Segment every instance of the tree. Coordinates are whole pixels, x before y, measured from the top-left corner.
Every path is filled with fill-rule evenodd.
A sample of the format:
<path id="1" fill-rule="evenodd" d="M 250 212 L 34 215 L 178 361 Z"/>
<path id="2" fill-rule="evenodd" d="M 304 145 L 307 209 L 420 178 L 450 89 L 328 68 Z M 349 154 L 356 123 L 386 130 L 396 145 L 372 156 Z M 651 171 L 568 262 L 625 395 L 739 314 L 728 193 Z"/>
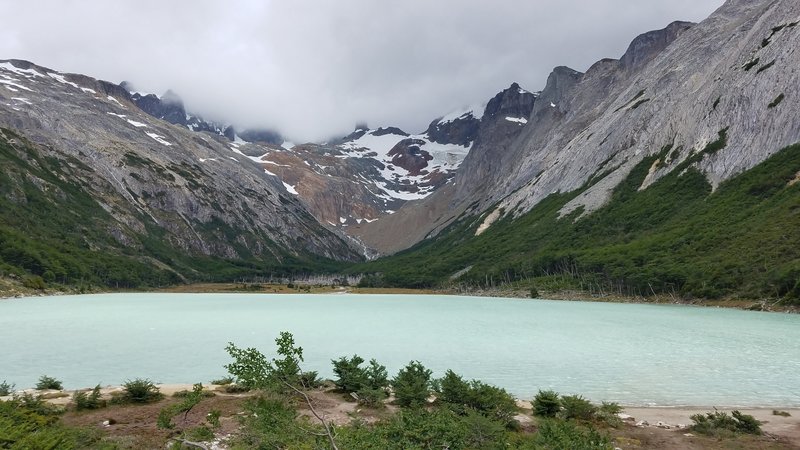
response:
<path id="1" fill-rule="evenodd" d="M 412 361 L 406 366 L 400 370 L 391 383 L 397 400 L 397 404 L 403 407 L 419 407 L 425 404 L 430 394 L 432 370 L 426 369 L 419 361 Z"/>

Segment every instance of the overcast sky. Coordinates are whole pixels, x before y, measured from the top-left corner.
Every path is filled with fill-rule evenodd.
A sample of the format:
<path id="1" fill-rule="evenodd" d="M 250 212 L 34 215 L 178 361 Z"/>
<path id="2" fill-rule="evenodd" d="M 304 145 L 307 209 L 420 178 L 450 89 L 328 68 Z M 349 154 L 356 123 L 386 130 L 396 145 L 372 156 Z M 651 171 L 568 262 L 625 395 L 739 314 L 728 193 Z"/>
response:
<path id="1" fill-rule="evenodd" d="M 207 0 L 0 0 L 4 18 L 0 30 L 0 59 L 20 58 L 60 71 L 81 73 L 115 82 L 130 80 L 142 91 L 161 93 L 170 87 L 183 97 L 190 110 L 244 125 L 270 126 L 294 140 L 319 140 L 351 130 L 356 121 L 367 121 L 371 126 L 396 125 L 410 132 L 421 132 L 432 119 L 469 104 L 484 102 L 515 80 L 529 90 L 541 90 L 551 69 L 562 64 L 583 71 L 602 57 L 620 57 L 634 36 L 677 20 L 701 21 L 722 4 L 723 0 L 253 0 L 229 1 Z"/>

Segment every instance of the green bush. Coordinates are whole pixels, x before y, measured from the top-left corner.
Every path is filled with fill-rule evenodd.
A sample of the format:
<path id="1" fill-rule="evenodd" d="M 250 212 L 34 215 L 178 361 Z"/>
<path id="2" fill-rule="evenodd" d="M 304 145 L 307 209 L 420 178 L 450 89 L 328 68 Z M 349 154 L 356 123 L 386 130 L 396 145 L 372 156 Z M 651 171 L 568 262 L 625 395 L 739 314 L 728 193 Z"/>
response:
<path id="1" fill-rule="evenodd" d="M 552 390 L 543 391 L 539 390 L 532 403 L 533 411 L 534 415 L 542 417 L 554 417 L 561 411 L 561 402 L 559 394 Z"/>
<path id="2" fill-rule="evenodd" d="M 56 378 L 45 375 L 42 375 L 39 379 L 36 385 L 36 390 L 62 390 L 63 388 L 62 382 Z"/>
<path id="3" fill-rule="evenodd" d="M 611 440 L 609 436 L 601 433 L 591 427 L 585 428 L 580 427 L 573 422 L 550 419 L 546 419 L 541 422 L 534 442 L 541 448 L 548 449 L 559 449 L 570 450 L 574 449 L 587 450 L 609 450 L 614 448 Z"/>
<path id="4" fill-rule="evenodd" d="M 102 435 L 98 430 L 74 428 L 62 425 L 58 420 L 60 411 L 40 399 L 28 395 L 9 401 L 0 402 L 0 448 L 7 449 L 41 449 L 64 450 L 96 448 L 107 448 L 99 445 Z"/>
<path id="5" fill-rule="evenodd" d="M 122 402 L 133 403 L 148 403 L 160 400 L 164 397 L 160 392 L 159 388 L 151 381 L 148 379 L 137 378 L 137 379 L 126 381 L 123 385 L 123 393 L 121 397 Z"/>
<path id="6" fill-rule="evenodd" d="M 301 386 L 301 372 L 299 363 L 303 361 L 302 348 L 295 345 L 293 335 L 288 332 L 281 332 L 275 340 L 277 347 L 277 354 L 283 358 L 273 358 L 270 362 L 264 354 L 254 348 L 241 349 L 230 343 L 226 346 L 226 350 L 235 361 L 224 366 L 235 379 L 238 384 L 249 389 L 262 389 L 270 387 L 280 389 L 286 389 L 285 383 L 295 386 Z"/>
<path id="7" fill-rule="evenodd" d="M 360 365 L 364 362 L 364 359 L 357 355 L 353 355 L 351 358 L 341 357 L 337 360 L 332 360 L 334 374 L 336 378 L 333 381 L 337 388 L 345 392 L 356 392 L 364 387 L 368 382 L 366 372 Z"/>
<path id="8" fill-rule="evenodd" d="M 739 410 L 734 410 L 731 415 L 719 411 L 709 412 L 705 414 L 696 414 L 690 417 L 694 423 L 691 428 L 694 431 L 703 434 L 716 436 L 721 434 L 730 433 L 762 434 L 760 426 L 760 422 L 750 415 L 742 414 Z"/>
<path id="9" fill-rule="evenodd" d="M 216 380 L 212 380 L 210 384 L 222 386 L 233 384 L 235 380 L 233 377 L 227 376 L 229 377 L 224 377 Z"/>
<path id="10" fill-rule="evenodd" d="M 44 290 L 46 286 L 44 279 L 40 276 L 36 275 L 32 275 L 30 276 L 26 276 L 23 280 L 23 286 L 29 288 L 29 289 Z"/>
<path id="11" fill-rule="evenodd" d="M 75 391 L 72 398 L 72 401 L 76 410 L 89 410 L 102 408 L 106 406 L 106 402 L 101 398 L 100 385 L 98 385 L 89 393 L 82 391 Z"/>
<path id="12" fill-rule="evenodd" d="M 396 399 L 397 404 L 403 407 L 419 407 L 425 405 L 430 394 L 431 386 L 431 377 L 432 371 L 426 368 L 418 361 L 411 361 L 408 365 L 401 369 L 394 378 L 391 383 Z"/>
<path id="13" fill-rule="evenodd" d="M 225 349 L 234 361 L 224 366 L 228 371 L 236 380 L 236 384 L 244 387 L 248 389 L 253 389 L 266 387 L 269 383 L 269 376 L 272 372 L 272 368 L 266 356 L 255 348 L 240 349 L 230 342 Z"/>
<path id="14" fill-rule="evenodd" d="M 323 380 L 319 378 L 319 375 L 317 371 L 306 371 L 300 373 L 299 378 L 299 382 L 302 387 L 308 389 L 318 388 L 323 385 Z"/>
<path id="15" fill-rule="evenodd" d="M 11 394 L 14 390 L 15 388 L 15 384 L 10 384 L 5 380 L 3 380 L 0 384 L 0 396 L 7 396 Z"/>
<path id="16" fill-rule="evenodd" d="M 443 403 L 455 412 L 462 415 L 471 410 L 505 423 L 510 424 L 518 409 L 514 398 L 503 389 L 475 380 L 468 382 L 449 369 L 442 378 L 435 383 L 436 387 L 437 400 Z"/>
<path id="17" fill-rule="evenodd" d="M 359 403 L 373 407 L 382 406 L 384 399 L 388 396 L 387 389 L 389 383 L 387 369 L 372 358 L 367 367 L 360 367 L 365 360 L 356 354 L 350 358 L 342 357 L 338 360 L 332 360 L 334 374 L 337 376 L 334 382 L 337 388 L 345 392 L 356 393 Z"/>
<path id="18" fill-rule="evenodd" d="M 579 395 L 572 395 L 568 396 L 562 396 L 561 401 L 562 409 L 561 414 L 564 419 L 571 419 L 585 421 L 589 421 L 593 419 L 597 410 L 597 409 L 591 402 Z"/>

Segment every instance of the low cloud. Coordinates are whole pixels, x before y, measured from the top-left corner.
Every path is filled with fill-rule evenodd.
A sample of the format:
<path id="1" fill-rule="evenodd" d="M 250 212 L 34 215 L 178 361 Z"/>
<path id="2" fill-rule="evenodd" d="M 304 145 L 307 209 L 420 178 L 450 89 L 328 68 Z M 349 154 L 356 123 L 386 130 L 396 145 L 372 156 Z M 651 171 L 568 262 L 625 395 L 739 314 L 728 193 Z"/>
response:
<path id="1" fill-rule="evenodd" d="M 60 71 L 80 73 L 116 82 L 130 80 L 141 90 L 159 93 L 171 88 L 183 97 L 189 110 L 246 126 L 274 127 L 295 141 L 318 140 L 349 131 L 356 122 L 364 121 L 373 126 L 394 125 L 415 133 L 425 128 L 431 119 L 465 105 L 483 102 L 515 80 L 528 90 L 540 90 L 553 66 L 566 65 L 582 71 L 602 57 L 619 57 L 633 38 L 642 32 L 663 27 L 673 20 L 700 21 L 722 4 L 722 0 L 557 0 L 544 1 L 478 0 L 288 0 L 227 2 L 207 0 L 167 1 L 144 0 L 23 2 L 0 0 L 0 9 L 6 19 L 0 32 L 0 58 L 24 58 Z"/>

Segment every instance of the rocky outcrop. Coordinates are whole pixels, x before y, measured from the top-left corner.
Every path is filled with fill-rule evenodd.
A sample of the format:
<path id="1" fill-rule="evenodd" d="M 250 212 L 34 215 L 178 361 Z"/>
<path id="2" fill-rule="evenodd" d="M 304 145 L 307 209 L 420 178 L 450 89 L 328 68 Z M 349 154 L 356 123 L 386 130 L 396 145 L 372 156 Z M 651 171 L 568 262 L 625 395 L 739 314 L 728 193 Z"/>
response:
<path id="1" fill-rule="evenodd" d="M 429 126 L 426 133 L 429 138 L 434 142 L 446 144 L 449 143 L 460 145 L 470 145 L 476 138 L 478 134 L 480 123 L 480 117 L 475 117 L 474 112 L 470 111 L 461 116 L 450 120 L 444 120 L 441 118 L 434 120 Z"/>

